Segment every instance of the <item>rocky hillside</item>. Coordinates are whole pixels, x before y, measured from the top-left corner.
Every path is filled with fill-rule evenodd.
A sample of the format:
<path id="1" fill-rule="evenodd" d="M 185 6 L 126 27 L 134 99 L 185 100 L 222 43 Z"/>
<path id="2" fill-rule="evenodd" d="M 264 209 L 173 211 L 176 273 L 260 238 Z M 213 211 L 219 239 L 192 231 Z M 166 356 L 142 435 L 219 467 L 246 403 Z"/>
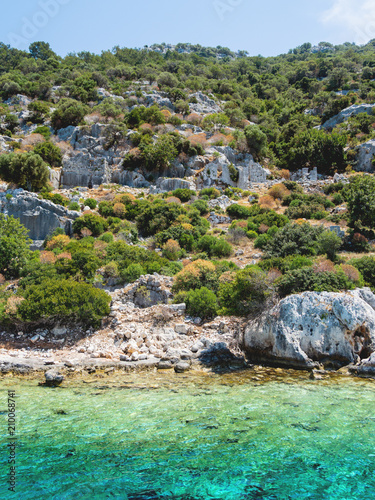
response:
<path id="1" fill-rule="evenodd" d="M 317 51 L 305 45 L 277 58 L 248 57 L 246 53 L 234 54 L 188 46 L 136 50 L 119 48 L 97 55 L 86 53 L 59 58 L 46 43 L 38 42 L 25 53 L 0 44 L 0 326 L 3 347 L 16 342 L 23 349 L 55 349 L 60 343 L 87 357 L 115 359 L 126 364 L 144 361 L 171 366 L 200 357 L 214 345 L 236 363 L 242 346 L 252 361 L 312 367 L 326 358 L 337 364 L 360 363 L 373 352 L 372 312 L 355 289 L 375 288 L 375 180 L 373 175 L 375 76 L 373 72 L 374 46 L 339 46 Z M 346 322 L 336 303 L 353 300 L 348 310 L 355 319 Z M 327 310 L 327 323 L 318 323 Z"/>

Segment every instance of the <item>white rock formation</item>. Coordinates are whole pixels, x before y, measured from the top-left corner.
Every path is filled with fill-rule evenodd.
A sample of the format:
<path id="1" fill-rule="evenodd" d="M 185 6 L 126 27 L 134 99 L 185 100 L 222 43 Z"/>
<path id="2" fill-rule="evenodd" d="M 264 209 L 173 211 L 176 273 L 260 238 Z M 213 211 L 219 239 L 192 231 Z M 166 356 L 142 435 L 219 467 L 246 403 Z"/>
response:
<path id="1" fill-rule="evenodd" d="M 374 172 L 374 166 L 372 162 L 374 158 L 375 150 L 375 139 L 370 139 L 370 140 L 362 144 L 357 147 L 357 155 L 356 162 L 352 167 L 357 171 L 370 172 Z"/>
<path id="2" fill-rule="evenodd" d="M 243 341 L 243 347 L 253 362 L 262 362 L 299 368 L 310 368 L 315 366 L 317 362 L 339 366 L 356 363 L 361 359 L 366 358 L 375 350 L 375 297 L 368 287 L 344 293 L 310 292 L 289 296 L 281 301 L 273 308 L 262 315 L 259 319 L 249 322 L 245 330 Z"/>
<path id="3" fill-rule="evenodd" d="M 327 121 L 322 125 L 322 128 L 327 129 L 332 129 L 339 124 L 340 124 L 347 120 L 352 116 L 361 113 L 366 113 L 370 114 L 375 106 L 375 104 L 362 104 L 360 105 L 353 105 L 343 110 L 338 114 L 334 116 Z"/>

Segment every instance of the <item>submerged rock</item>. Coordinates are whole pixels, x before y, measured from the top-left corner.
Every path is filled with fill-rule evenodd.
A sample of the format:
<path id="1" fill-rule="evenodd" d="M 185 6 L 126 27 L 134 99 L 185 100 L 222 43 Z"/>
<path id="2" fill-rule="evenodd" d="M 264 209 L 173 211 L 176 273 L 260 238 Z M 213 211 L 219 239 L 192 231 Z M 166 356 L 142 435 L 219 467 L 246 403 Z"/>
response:
<path id="1" fill-rule="evenodd" d="M 319 363 L 335 367 L 347 365 L 368 357 L 375 351 L 375 296 L 367 287 L 344 293 L 310 292 L 290 296 L 280 301 L 276 306 L 256 320 L 250 321 L 245 330 L 243 341 L 243 347 L 250 359 L 257 363 L 268 363 L 298 368 L 313 368 Z"/>
<path id="2" fill-rule="evenodd" d="M 53 369 L 48 371 L 45 374 L 45 382 L 47 386 L 54 387 L 61 385 L 64 379 L 64 377 L 61 373 L 56 370 Z"/>

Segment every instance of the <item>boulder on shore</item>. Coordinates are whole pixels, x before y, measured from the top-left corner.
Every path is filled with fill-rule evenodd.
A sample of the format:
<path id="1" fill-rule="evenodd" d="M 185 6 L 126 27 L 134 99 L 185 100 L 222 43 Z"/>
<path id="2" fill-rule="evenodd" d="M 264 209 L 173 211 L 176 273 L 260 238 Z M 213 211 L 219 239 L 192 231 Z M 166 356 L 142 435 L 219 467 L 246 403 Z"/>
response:
<path id="1" fill-rule="evenodd" d="M 64 379 L 64 377 L 61 373 L 56 370 L 53 369 L 48 371 L 45 374 L 45 383 L 47 386 L 54 387 L 61 385 Z"/>
<path id="2" fill-rule="evenodd" d="M 319 292 L 309 292 L 288 296 L 256 320 L 250 321 L 246 327 L 243 339 L 243 348 L 252 362 L 308 369 L 316 367 L 319 363 L 336 368 L 352 363 L 356 364 L 368 357 L 375 351 L 375 296 L 368 287 L 344 293 Z"/>

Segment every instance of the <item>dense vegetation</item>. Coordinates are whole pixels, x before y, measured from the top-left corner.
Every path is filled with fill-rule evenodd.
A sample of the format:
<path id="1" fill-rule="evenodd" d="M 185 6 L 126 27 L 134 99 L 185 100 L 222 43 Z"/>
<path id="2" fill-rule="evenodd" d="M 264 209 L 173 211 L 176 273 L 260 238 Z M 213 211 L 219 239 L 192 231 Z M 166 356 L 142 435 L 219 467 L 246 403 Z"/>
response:
<path id="1" fill-rule="evenodd" d="M 0 135 L 9 137 L 12 151 L 0 155 L 0 176 L 3 181 L 40 193 L 41 197 L 72 209 L 91 208 L 74 221 L 72 238 L 59 229 L 48 237 L 41 252 L 29 252 L 27 232 L 16 219 L 0 216 L 0 323 L 73 321 L 96 326 L 109 311 L 109 296 L 97 287 L 107 283 L 122 284 L 133 282 L 142 275 L 155 272 L 174 277 L 175 302 L 186 301 L 188 314 L 205 318 L 228 314 L 245 316 L 258 313 L 275 298 L 307 290 L 336 291 L 352 289 L 365 284 L 375 288 L 375 257 L 368 255 L 347 258 L 343 251 L 368 253 L 375 235 L 375 181 L 372 175 L 351 175 L 356 159 L 355 146 L 375 136 L 373 115 L 364 113 L 352 117 L 332 131 L 315 128 L 351 104 L 375 102 L 375 41 L 363 46 L 322 44 L 315 52 L 308 43 L 276 58 L 248 57 L 246 53 L 232 54 L 230 50 L 178 45 L 189 52 L 124 49 L 117 47 L 100 55 L 84 52 L 61 58 L 45 43 L 32 44 L 28 53 L 0 43 Z M 64 145 L 57 141 L 56 132 L 63 127 L 84 125 L 93 114 L 106 125 L 104 149 L 116 150 L 126 136 L 129 143 L 121 166 L 126 170 L 140 169 L 150 181 L 167 169 L 176 157 L 185 165 L 196 155 L 203 155 L 208 145 L 228 145 L 240 152 L 251 152 L 255 159 L 267 165 L 277 181 L 262 197 L 238 188 L 177 189 L 167 194 L 135 196 L 115 189 L 105 196 L 74 201 L 48 188 L 48 169 L 61 166 Z M 289 180 L 290 171 L 317 166 L 319 174 L 350 173 L 348 182 L 331 183 L 314 192 L 304 192 L 301 186 Z M 34 138 L 28 142 L 16 114 L 20 110 L 8 100 L 20 93 L 31 98 L 26 126 L 32 128 Z M 189 108 L 197 102 L 196 92 L 203 92 L 221 106 L 221 111 L 203 117 Z M 256 264 L 239 265 L 234 256 L 239 246 L 261 252 Z M 156 90 L 173 103 L 175 112 L 155 104 L 147 106 L 147 96 Z M 211 227 L 207 214 L 212 211 L 231 217 L 229 227 Z M 179 125 L 199 125 L 205 137 L 187 138 L 178 133 Z M 209 203 L 225 193 L 233 202 L 225 211 Z M 344 238 L 328 229 L 331 222 L 347 228 Z M 239 173 L 232 164 L 229 170 L 232 181 L 237 181 Z M 102 98 L 103 91 L 123 98 Z M 18 283 L 14 291 L 9 286 L 10 279 Z M 341 204 L 341 213 L 332 211 Z"/>

